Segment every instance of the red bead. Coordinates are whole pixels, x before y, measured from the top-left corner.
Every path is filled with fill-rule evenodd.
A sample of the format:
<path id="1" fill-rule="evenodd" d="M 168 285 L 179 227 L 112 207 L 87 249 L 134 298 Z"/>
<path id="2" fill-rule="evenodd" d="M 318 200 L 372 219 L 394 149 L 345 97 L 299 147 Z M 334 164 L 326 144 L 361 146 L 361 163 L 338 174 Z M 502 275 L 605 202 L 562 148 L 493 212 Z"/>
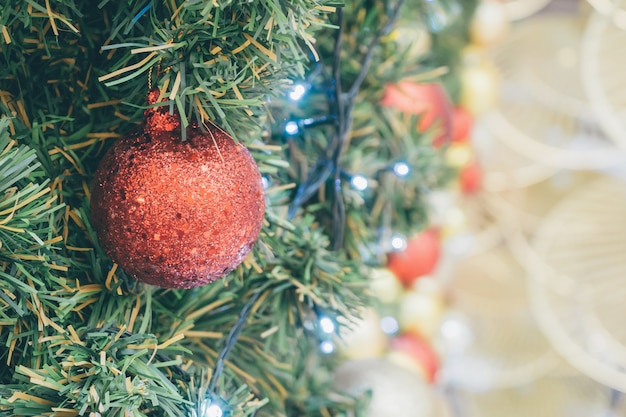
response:
<path id="1" fill-rule="evenodd" d="M 423 372 L 426 379 L 429 383 L 433 383 L 440 366 L 440 361 L 439 357 L 427 340 L 423 338 L 419 335 L 414 333 L 406 333 L 393 338 L 390 342 L 390 346 L 393 351 L 401 352 L 405 354 L 416 363 Z"/>
<path id="2" fill-rule="evenodd" d="M 471 133 L 473 126 L 473 117 L 468 111 L 461 107 L 456 107 L 453 113 L 452 130 L 451 141 L 460 143 L 463 142 L 467 142 L 470 138 Z"/>
<path id="3" fill-rule="evenodd" d="M 482 183 L 482 172 L 480 167 L 477 162 L 472 162 L 460 170 L 459 178 L 461 189 L 465 194 L 473 194 L 480 190 Z"/>
<path id="4" fill-rule="evenodd" d="M 404 113 L 420 115 L 420 120 L 417 127 L 419 132 L 425 132 L 438 123 L 438 132 L 433 140 L 433 146 L 438 147 L 446 143 L 450 140 L 452 129 L 452 105 L 442 85 L 437 83 L 420 84 L 411 81 L 403 80 L 396 85 L 392 84 L 386 85 L 384 95 L 381 101 L 381 105 L 394 108 Z"/>
<path id="5" fill-rule="evenodd" d="M 405 250 L 388 253 L 387 266 L 396 276 L 403 285 L 407 287 L 412 285 L 415 280 L 422 276 L 430 274 L 436 268 L 440 255 L 440 239 L 437 231 L 433 229 L 429 229 L 408 240 Z"/>

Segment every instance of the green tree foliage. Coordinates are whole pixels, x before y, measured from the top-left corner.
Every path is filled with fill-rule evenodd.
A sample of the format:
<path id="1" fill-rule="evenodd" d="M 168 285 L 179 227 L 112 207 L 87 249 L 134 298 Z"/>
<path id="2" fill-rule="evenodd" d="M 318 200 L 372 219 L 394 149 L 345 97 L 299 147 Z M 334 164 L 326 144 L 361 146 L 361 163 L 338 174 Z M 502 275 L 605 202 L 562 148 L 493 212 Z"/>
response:
<path id="1" fill-rule="evenodd" d="M 403 116 L 378 106 L 384 84 L 408 76 L 432 77 L 438 60 L 394 66 L 403 53 L 389 36 L 404 10 L 401 3 L 356 1 L 337 14 L 333 1 L 290 0 L 218 1 L 8 0 L 0 4 L 0 314 L 0 415 L 202 416 L 211 403 L 219 402 L 231 416 L 348 416 L 367 400 L 341 395 L 328 383 L 336 357 L 323 355 L 318 349 L 323 337 L 318 326 L 320 317 L 352 316 L 367 299 L 367 269 L 363 261 L 370 248 L 380 244 L 380 228 L 422 228 L 426 220 L 421 196 L 445 181 L 446 171 L 428 136 L 400 124 Z M 178 112 L 185 124 L 214 122 L 249 147 L 268 182 L 266 216 L 261 236 L 250 257 L 224 280 L 194 290 L 168 290 L 140 284 L 111 262 L 99 246 L 90 221 L 89 202 L 91 182 L 99 160 L 112 142 L 140 122 L 149 88 L 160 88 L 165 105 Z M 324 115 L 326 122 L 307 128 L 294 137 L 284 134 L 285 122 Z M 284 96 L 296 82 L 305 78 L 317 87 L 298 105 Z M 390 162 L 408 158 L 415 173 L 407 182 L 387 175 Z M 350 188 L 349 177 L 356 171 L 376 180 L 364 195 Z M 379 254 L 367 262 L 380 262 Z"/>

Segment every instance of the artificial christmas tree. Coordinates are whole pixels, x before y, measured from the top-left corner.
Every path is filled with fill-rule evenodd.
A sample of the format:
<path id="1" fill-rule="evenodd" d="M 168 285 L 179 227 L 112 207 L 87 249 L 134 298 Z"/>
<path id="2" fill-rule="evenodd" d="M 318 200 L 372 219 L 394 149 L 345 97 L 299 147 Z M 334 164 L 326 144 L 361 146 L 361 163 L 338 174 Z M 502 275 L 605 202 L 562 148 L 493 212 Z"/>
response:
<path id="1" fill-rule="evenodd" d="M 352 318 L 368 300 L 368 268 L 384 265 L 392 234 L 411 235 L 428 227 L 424 197 L 451 177 L 440 150 L 432 145 L 436 129 L 417 129 L 420 115 L 408 115 L 380 105 L 385 85 L 403 80 L 442 81 L 450 85 L 451 97 L 458 96 L 453 65 L 463 44 L 474 2 L 468 2 L 453 29 L 432 35 L 434 52 L 416 58 L 410 42 L 394 40 L 394 29 L 401 23 L 431 17 L 428 2 L 356 1 L 346 5 L 308 0 L 235 2 L 181 1 L 9 1 L 0 6 L 0 192 L 0 405 L 0 415 L 182 416 L 310 416 L 347 415 L 367 409 L 367 396 L 346 393 L 330 383 L 337 359 L 331 353 L 341 317 Z M 172 223 L 192 215 L 203 204 L 215 209 L 225 235 L 233 238 L 219 245 L 235 244 L 237 260 L 217 267 L 223 274 L 242 262 L 227 278 L 204 286 L 171 284 L 162 271 L 192 270 L 209 282 L 216 278 L 188 255 L 199 245 L 217 243 L 183 239 L 146 256 L 162 257 L 163 267 L 140 271 L 144 279 L 138 282 L 135 266 L 149 237 L 174 232 Z M 156 204 L 169 205 L 131 222 L 122 200 L 139 187 L 133 170 L 119 183 L 106 182 L 119 166 L 107 165 L 99 175 L 96 170 L 107 150 L 135 136 L 154 143 L 154 129 L 132 136 L 147 109 L 181 127 L 168 132 L 177 145 L 165 148 L 181 170 L 171 178 L 159 152 L 140 156 L 142 163 L 150 161 Z M 185 213 L 176 199 L 185 199 L 186 179 L 201 177 L 202 165 L 194 159 L 185 167 L 183 148 L 196 148 L 199 136 L 212 151 L 213 175 L 231 183 L 227 151 L 247 146 L 262 177 L 263 191 L 255 168 L 241 180 L 240 189 L 256 183 L 239 201 L 190 199 L 191 208 Z M 249 228 L 225 215 L 255 219 Z M 146 107 L 145 97 L 152 89 L 160 94 Z M 210 216 L 205 212 L 192 228 L 199 228 Z M 151 228 L 161 215 L 163 230 Z M 120 222 L 102 223 L 118 214 Z M 120 265 L 110 260 L 99 241 Z M 230 241 L 245 234 L 244 243 Z M 265 210 L 260 232 L 259 213 Z"/>

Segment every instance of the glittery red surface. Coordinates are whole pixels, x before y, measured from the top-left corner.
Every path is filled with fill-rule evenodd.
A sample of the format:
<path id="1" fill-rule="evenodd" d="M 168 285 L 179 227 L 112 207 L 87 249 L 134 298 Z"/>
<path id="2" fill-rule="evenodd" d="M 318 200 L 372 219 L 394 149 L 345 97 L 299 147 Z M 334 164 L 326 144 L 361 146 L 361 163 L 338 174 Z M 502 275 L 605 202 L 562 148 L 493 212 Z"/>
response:
<path id="1" fill-rule="evenodd" d="M 116 143 L 104 157 L 96 173 L 91 198 L 92 221 L 103 249 L 129 274 L 144 282 L 167 288 L 191 288 L 206 284 L 226 275 L 241 263 L 253 246 L 259 235 L 264 214 L 264 197 L 260 173 L 248 150 L 222 131 L 211 127 L 210 133 L 192 128 L 188 129 L 186 143 L 180 140 L 180 124 L 177 117 L 169 114 L 166 108 L 158 107 L 146 111 L 146 123 L 143 131 L 128 135 Z"/>

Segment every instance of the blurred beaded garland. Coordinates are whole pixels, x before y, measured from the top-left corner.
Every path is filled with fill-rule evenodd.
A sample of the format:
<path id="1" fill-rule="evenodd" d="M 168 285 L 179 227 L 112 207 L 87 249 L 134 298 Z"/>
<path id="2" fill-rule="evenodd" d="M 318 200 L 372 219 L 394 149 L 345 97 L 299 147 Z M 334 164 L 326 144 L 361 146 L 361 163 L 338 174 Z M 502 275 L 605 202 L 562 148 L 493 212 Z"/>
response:
<path id="1" fill-rule="evenodd" d="M 492 332 L 473 328 L 484 316 L 477 318 L 468 311 L 450 310 L 456 282 L 449 281 L 450 263 L 459 259 L 448 259 L 452 241 L 460 240 L 468 231 L 465 207 L 468 200 L 481 204 L 484 176 L 480 155 L 476 152 L 477 120 L 494 109 L 501 89 L 501 77 L 498 69 L 491 60 L 488 49 L 503 41 L 509 30 L 509 11 L 502 2 L 483 0 L 479 5 L 470 29 L 471 43 L 463 52 L 458 103 L 452 103 L 438 84 L 423 84 L 407 80 L 386 87 L 381 104 L 419 117 L 417 128 L 422 132 L 434 128 L 438 130 L 433 145 L 442 147 L 447 164 L 458 172 L 457 177 L 448 189 L 436 192 L 431 196 L 430 225 L 416 236 L 393 235 L 390 246 L 396 250 L 389 253 L 386 267 L 378 267 L 372 272 L 370 287 L 377 300 L 377 310 L 368 312 L 338 347 L 347 361 L 335 380 L 345 387 L 368 379 L 367 368 L 373 364 L 391 369 L 393 365 L 438 386 L 449 383 L 456 387 L 473 384 L 480 389 L 496 385 L 507 386 L 529 379 L 555 365 L 554 357 L 536 327 L 527 324 L 527 316 L 507 315 L 499 330 L 506 329 L 506 319 L 514 317 L 518 326 L 510 328 L 510 332 L 532 333 L 544 342 L 539 348 L 537 364 L 533 361 L 525 368 L 517 362 L 518 358 L 507 344 L 482 353 L 495 355 L 489 369 L 486 362 L 476 368 L 477 361 L 462 363 L 471 365 L 465 379 L 458 379 L 459 357 L 468 353 L 479 354 L 484 345 L 477 338 L 483 337 L 498 340 Z M 373 408 L 370 415 L 385 415 L 394 396 L 387 393 L 387 407 Z M 460 250 L 454 255 L 462 258 L 471 254 Z M 372 401 L 373 407 L 377 406 L 376 384 Z M 377 375 L 383 384 L 386 374 L 380 370 Z M 428 410 L 421 410 L 416 416 L 431 415 Z M 421 45 L 427 38 L 419 38 L 415 45 Z M 451 367 L 445 363 L 452 355 Z M 498 232 L 497 239 L 502 239 L 502 231 Z M 548 351 L 544 359 L 542 347 Z M 536 339 L 522 346 L 531 346 Z M 509 353 L 515 357 L 504 357 Z M 391 415 L 405 415 L 398 412 Z"/>

